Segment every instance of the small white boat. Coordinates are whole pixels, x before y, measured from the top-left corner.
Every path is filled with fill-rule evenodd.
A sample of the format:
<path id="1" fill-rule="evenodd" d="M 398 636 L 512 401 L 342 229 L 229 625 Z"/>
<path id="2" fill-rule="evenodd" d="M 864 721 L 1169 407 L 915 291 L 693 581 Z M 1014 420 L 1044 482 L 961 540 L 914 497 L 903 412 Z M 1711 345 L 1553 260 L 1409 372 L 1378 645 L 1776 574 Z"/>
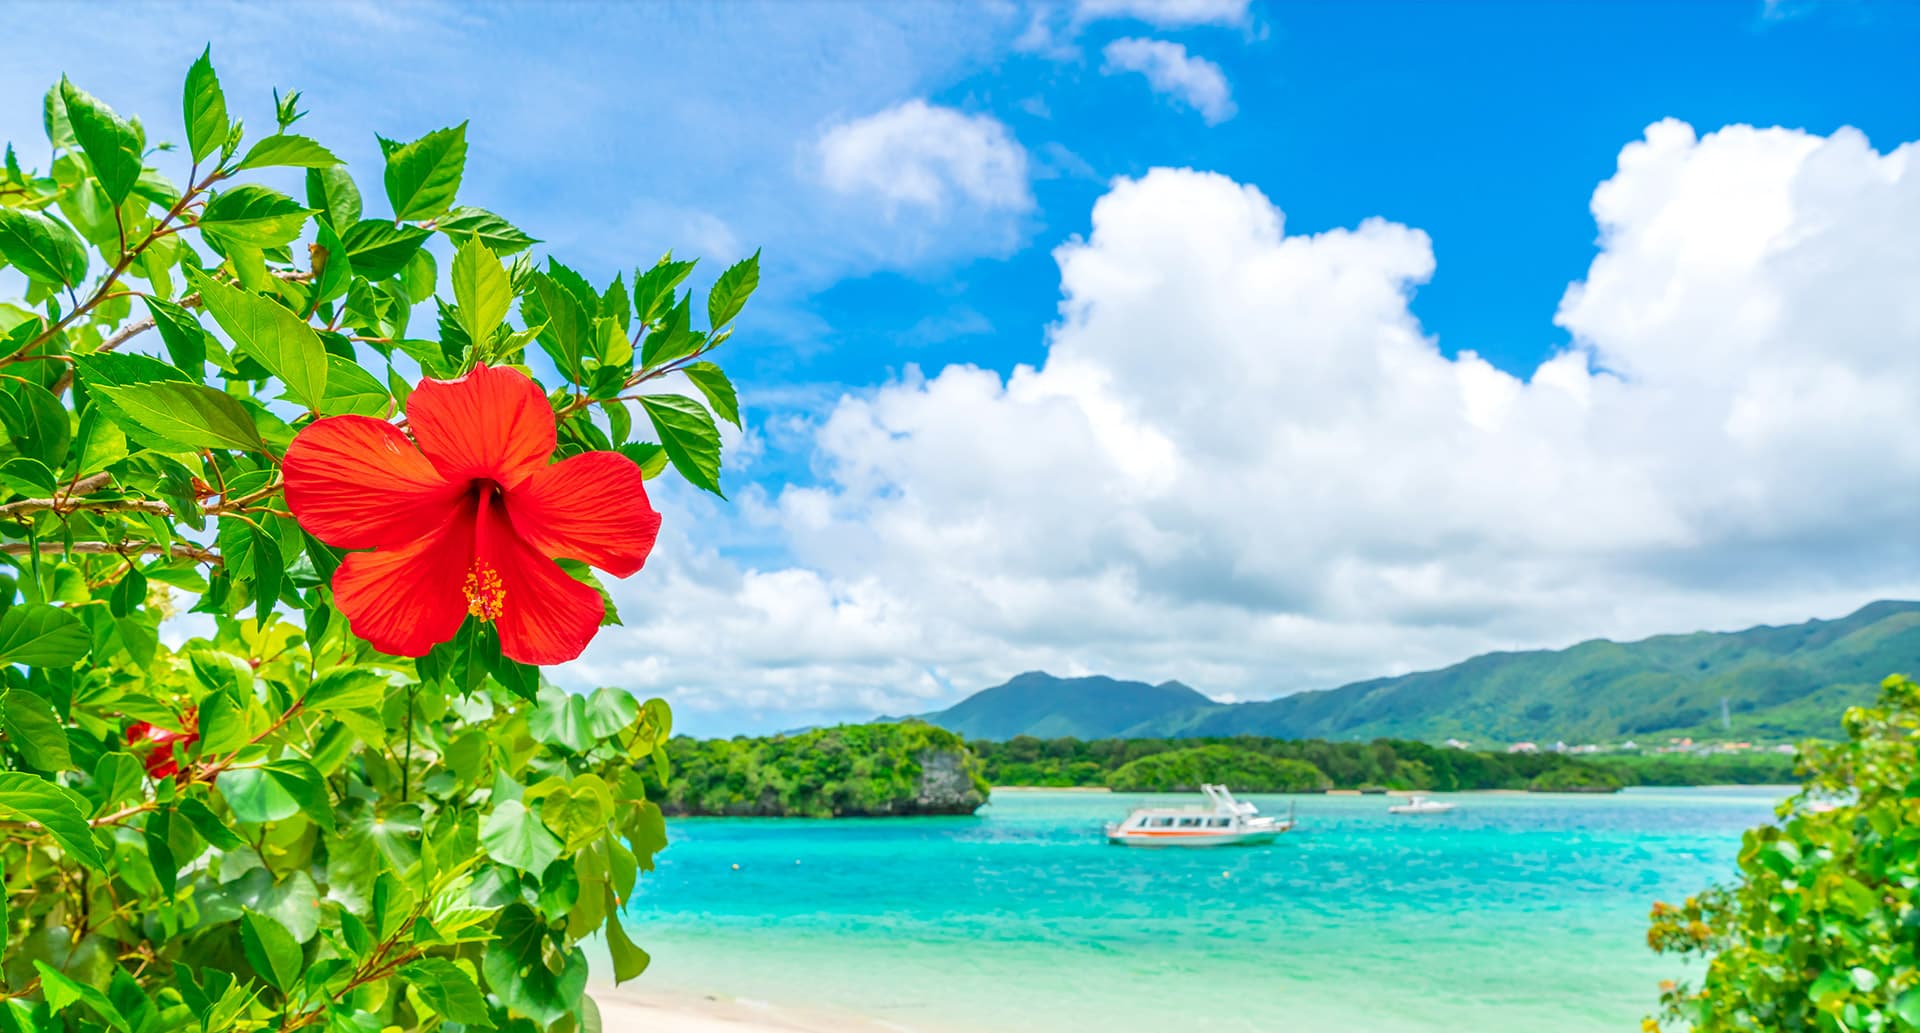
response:
<path id="1" fill-rule="evenodd" d="M 1453 810 L 1457 805 L 1452 802 L 1437 801 L 1425 796 L 1413 795 L 1407 797 L 1405 802 L 1389 806 L 1388 813 L 1395 814 L 1418 815 L 1445 813 Z"/>
<path id="2" fill-rule="evenodd" d="M 1151 807 L 1135 809 L 1123 822 L 1108 824 L 1105 829 L 1108 842 L 1115 845 L 1152 847 L 1173 846 L 1194 847 L 1261 844 L 1269 842 L 1295 826 L 1291 816 L 1285 819 L 1260 816 L 1254 805 L 1236 800 L 1223 785 L 1202 785 L 1208 804 L 1201 807 Z"/>

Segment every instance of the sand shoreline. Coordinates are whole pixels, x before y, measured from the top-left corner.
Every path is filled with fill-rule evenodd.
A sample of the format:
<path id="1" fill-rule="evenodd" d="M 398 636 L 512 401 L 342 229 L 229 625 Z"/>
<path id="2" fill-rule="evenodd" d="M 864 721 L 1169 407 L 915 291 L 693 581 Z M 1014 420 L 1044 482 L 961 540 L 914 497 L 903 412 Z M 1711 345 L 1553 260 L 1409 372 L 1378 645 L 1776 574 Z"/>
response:
<path id="1" fill-rule="evenodd" d="M 932 1033 L 923 1027 L 888 1022 L 863 1015 L 786 1005 L 775 1005 L 764 1001 L 665 989 L 618 988 L 595 983 L 587 991 L 599 1008 L 603 1033 Z"/>

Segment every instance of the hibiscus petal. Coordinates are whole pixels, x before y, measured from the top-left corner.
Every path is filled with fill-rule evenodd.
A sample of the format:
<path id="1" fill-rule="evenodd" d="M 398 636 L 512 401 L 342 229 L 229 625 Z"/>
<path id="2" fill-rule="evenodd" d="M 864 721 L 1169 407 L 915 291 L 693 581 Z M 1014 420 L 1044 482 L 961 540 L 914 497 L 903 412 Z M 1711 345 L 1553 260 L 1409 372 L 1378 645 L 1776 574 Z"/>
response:
<path id="1" fill-rule="evenodd" d="M 599 629 L 605 605 L 598 591 L 566 574 L 557 564 L 521 539 L 497 504 L 482 501 L 475 559 L 498 576 L 501 593 L 497 598 L 498 612 L 495 619 L 503 655 L 524 664 L 541 665 L 561 663 L 577 658 Z"/>
<path id="2" fill-rule="evenodd" d="M 446 479 L 463 482 L 479 478 L 491 479 L 505 487 L 516 486 L 547 463 L 556 445 L 556 417 L 539 387 L 524 374 L 511 368 L 480 366 L 456 380 L 423 379 L 407 400 L 408 419 L 420 448 Z"/>
<path id="3" fill-rule="evenodd" d="M 426 654 L 435 645 L 453 638 L 468 614 L 468 603 L 463 586 L 474 559 L 475 521 L 472 508 L 461 507 L 435 531 L 408 545 L 386 550 L 350 553 L 332 579 L 336 604 L 348 619 L 351 630 L 379 650 L 392 655 L 418 657 Z"/>
<path id="4" fill-rule="evenodd" d="M 517 488 L 505 493 L 505 509 L 514 529 L 525 542 L 543 556 L 577 559 L 622 578 L 640 570 L 653 546 L 661 524 L 661 516 L 651 507 L 640 467 L 625 456 L 612 452 L 587 452 L 544 467 Z"/>
<path id="5" fill-rule="evenodd" d="M 291 512 L 302 528 L 333 547 L 351 549 L 393 546 L 412 541 L 445 522 L 466 486 L 446 480 L 401 431 L 385 421 L 350 415 L 320 419 L 297 433 L 283 463 L 284 491 Z"/>

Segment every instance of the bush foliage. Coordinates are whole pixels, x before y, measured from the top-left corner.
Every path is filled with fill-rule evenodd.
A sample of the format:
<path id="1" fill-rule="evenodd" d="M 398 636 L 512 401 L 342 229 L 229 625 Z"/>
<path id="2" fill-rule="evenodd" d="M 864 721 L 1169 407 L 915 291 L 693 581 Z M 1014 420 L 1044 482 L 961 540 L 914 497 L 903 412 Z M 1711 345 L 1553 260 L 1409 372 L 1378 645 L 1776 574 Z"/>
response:
<path id="1" fill-rule="evenodd" d="M 1655 951 L 1706 958 L 1706 973 L 1697 983 L 1667 986 L 1660 1016 L 1646 1020 L 1645 1029 L 1690 1029 L 1705 1033 L 1764 1030 L 1891 1031 L 1920 1029 L 1920 957 L 1915 953 L 1920 920 L 1914 892 L 1920 887 L 1920 686 L 1901 676 L 1885 681 L 1877 706 L 1851 708 L 1843 718 L 1848 740 L 1805 753 L 1803 789 L 1779 807 L 1778 821 L 1746 832 L 1738 860 L 1739 880 L 1694 896 L 1679 905 L 1655 904 L 1648 939 Z"/>
<path id="2" fill-rule="evenodd" d="M 673 775 L 670 783 L 649 782 L 653 796 L 669 814 L 831 817 L 972 812 L 985 802 L 988 788 L 978 760 L 958 735 L 921 722 L 838 726 L 787 736 L 701 740 L 677 737 L 666 745 Z M 929 765 L 935 769 L 929 784 Z"/>
<path id="3" fill-rule="evenodd" d="M 667 258 L 598 289 L 558 261 L 534 264 L 534 239 L 498 214 L 458 203 L 469 148 L 464 123 L 411 141 L 379 140 L 384 166 L 356 178 L 324 144 L 297 134 L 299 94 L 276 95 L 266 134 L 242 130 L 206 53 L 185 78 L 182 132 L 161 133 L 62 80 L 41 105 L 51 159 L 37 171 L 9 144 L 0 176 L 0 284 L 23 292 L 0 307 L 0 553 L 13 572 L 0 577 L 0 870 L 6 889 L 0 1031 L 594 1029 L 582 938 L 604 934 L 618 980 L 647 965 L 617 914 L 666 838 L 634 766 L 664 772 L 669 709 L 608 688 L 583 697 L 543 687 L 537 670 L 504 657 L 494 625 L 477 618 L 420 658 L 381 655 L 354 634 L 330 587 L 344 557 L 293 517 L 283 491 L 282 462 L 294 437 L 324 418 L 366 417 L 396 441 L 414 388 L 477 368 L 545 368 L 560 457 L 616 451 L 650 477 L 670 466 L 694 486 L 718 492 L 719 418 L 738 422 L 733 388 L 709 360 L 758 279 L 754 260 L 725 271 L 704 300 L 709 330 L 695 330 L 688 263 Z M 575 562 L 565 572 L 597 589 L 591 571 Z"/>

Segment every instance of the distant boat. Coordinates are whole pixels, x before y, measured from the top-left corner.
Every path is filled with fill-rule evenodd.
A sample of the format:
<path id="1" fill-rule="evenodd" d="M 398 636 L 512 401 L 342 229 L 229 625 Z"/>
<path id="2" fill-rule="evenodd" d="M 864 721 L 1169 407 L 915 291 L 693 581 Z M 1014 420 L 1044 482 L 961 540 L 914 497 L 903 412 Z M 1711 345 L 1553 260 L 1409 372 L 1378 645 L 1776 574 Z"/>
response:
<path id="1" fill-rule="evenodd" d="M 1200 807 L 1151 807 L 1135 809 L 1123 822 L 1106 825 L 1108 843 L 1116 845 L 1152 847 L 1173 846 L 1194 847 L 1261 844 L 1270 842 L 1294 826 L 1294 819 L 1259 816 L 1255 805 L 1235 800 L 1225 785 L 1202 785 L 1208 805 Z"/>
<path id="2" fill-rule="evenodd" d="M 1454 810 L 1457 805 L 1452 802 L 1437 801 L 1423 795 L 1409 795 L 1404 803 L 1392 805 L 1387 810 L 1392 814 L 1419 815 L 1444 813 Z"/>

